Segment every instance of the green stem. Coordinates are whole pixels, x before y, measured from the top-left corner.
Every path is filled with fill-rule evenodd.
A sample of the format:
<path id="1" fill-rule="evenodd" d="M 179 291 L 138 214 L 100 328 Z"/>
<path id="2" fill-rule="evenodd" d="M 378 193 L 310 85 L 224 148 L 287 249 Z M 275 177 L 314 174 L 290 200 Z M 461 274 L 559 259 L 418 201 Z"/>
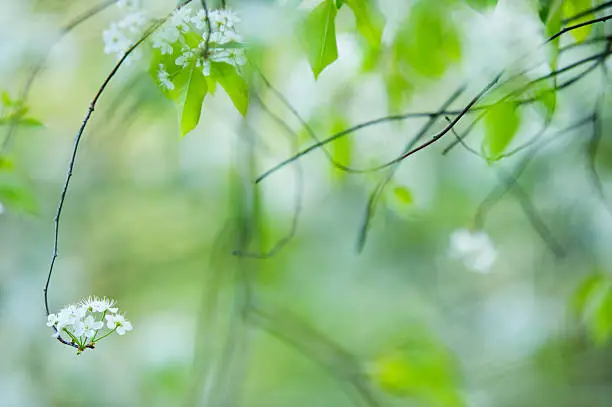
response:
<path id="1" fill-rule="evenodd" d="M 101 340 L 105 338 L 111 334 L 116 331 L 117 327 L 117 325 L 115 328 L 107 333 L 96 340 L 96 342 Z M 93 343 L 93 340 L 92 341 Z"/>

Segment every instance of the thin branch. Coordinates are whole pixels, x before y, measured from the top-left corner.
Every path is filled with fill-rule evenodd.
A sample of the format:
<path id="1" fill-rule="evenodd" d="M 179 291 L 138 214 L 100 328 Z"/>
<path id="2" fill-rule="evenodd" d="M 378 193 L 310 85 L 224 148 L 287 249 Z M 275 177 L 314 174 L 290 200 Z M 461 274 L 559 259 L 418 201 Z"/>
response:
<path id="1" fill-rule="evenodd" d="M 490 104 L 485 105 L 471 106 L 468 110 L 437 112 L 420 112 L 386 116 L 356 125 L 333 135 L 328 138 L 315 143 L 271 168 L 258 177 L 254 182 L 259 183 L 269 176 L 283 167 L 315 150 L 324 146 L 338 139 L 368 127 L 384 123 L 415 118 L 430 118 L 438 114 L 453 116 L 460 116 L 477 111 L 489 108 Z M 532 81 L 521 90 L 525 91 L 538 82 L 545 79 L 557 76 L 562 73 L 575 68 L 585 63 L 595 59 L 602 60 L 600 59 L 607 56 L 611 53 L 607 51 L 603 53 L 588 57 L 569 66 L 561 68 Z M 348 172 L 355 173 L 365 173 L 374 172 L 387 167 L 397 160 L 401 160 L 407 157 L 399 157 L 394 160 L 380 166 L 364 169 L 358 169 L 350 168 Z M 582 75 L 572 81 L 568 81 L 552 90 L 559 90 L 569 86 L 582 77 Z M 534 102 L 538 98 L 531 98 L 517 102 L 520 104 L 526 104 Z M 565 29 L 557 35 L 561 35 L 580 27 L 574 26 Z M 606 20 L 597 19 L 586 22 L 581 25 L 582 26 Z M 497 80 L 505 73 L 503 71 L 498 75 Z M 589 72 L 596 67 L 591 67 L 587 71 Z M 432 142 L 422 147 L 423 148 L 428 147 Z M 510 96 L 506 94 L 506 99 Z"/>
<path id="2" fill-rule="evenodd" d="M 563 20 L 562 19 L 562 24 L 565 25 L 571 22 L 579 19 L 586 16 L 590 15 L 607 8 L 612 7 L 612 1 L 608 1 L 596 6 L 588 9 L 578 13 L 570 17 Z"/>
<path id="3" fill-rule="evenodd" d="M 173 14 L 171 13 L 164 18 L 152 24 L 138 41 L 129 47 L 121 58 L 116 64 L 105 79 L 92 100 L 80 127 L 74 139 L 73 147 L 68 166 L 66 177 L 61 192 L 59 201 L 54 219 L 54 234 L 53 249 L 46 282 L 43 290 L 45 310 L 47 315 L 49 315 L 48 294 L 48 290 L 58 252 L 59 228 L 62 211 L 77 155 L 79 144 L 97 103 L 104 91 L 116 74 L 121 66 L 135 49 L 139 46 Z M 190 3 L 193 0 L 186 0 L 176 6 L 173 12 Z M 58 337 L 62 343 L 61 337 Z"/>
<path id="4" fill-rule="evenodd" d="M 205 14 L 205 18 L 207 30 L 206 35 L 205 42 L 205 46 L 203 51 L 204 59 L 208 59 L 208 57 L 210 41 L 212 33 L 212 27 L 209 16 L 209 11 L 208 7 L 207 2 L 206 0 L 201 0 L 201 5 L 204 10 Z"/>
<path id="5" fill-rule="evenodd" d="M 560 31 L 546 40 L 545 43 L 548 43 L 568 32 L 590 25 L 592 25 L 612 19 L 612 15 L 608 15 L 595 19 L 590 20 L 574 25 L 565 28 Z"/>

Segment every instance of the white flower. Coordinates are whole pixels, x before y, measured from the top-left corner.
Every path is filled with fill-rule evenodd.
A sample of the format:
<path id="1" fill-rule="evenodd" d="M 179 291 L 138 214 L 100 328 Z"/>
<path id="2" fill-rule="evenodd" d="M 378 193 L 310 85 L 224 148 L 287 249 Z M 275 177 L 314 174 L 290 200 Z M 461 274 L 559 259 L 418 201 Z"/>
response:
<path id="1" fill-rule="evenodd" d="M 231 10 L 226 9 L 224 10 L 214 10 L 209 13 L 209 17 L 214 30 L 223 31 L 228 29 L 233 30 L 237 24 L 241 21 L 239 17 Z"/>
<path id="2" fill-rule="evenodd" d="M 183 7 L 175 11 L 172 15 L 170 19 L 170 24 L 178 29 L 184 33 L 188 32 L 190 28 L 189 29 L 189 25 L 188 25 L 192 18 L 192 12 L 191 8 L 187 7 Z"/>
<path id="3" fill-rule="evenodd" d="M 131 43 L 130 39 L 120 30 L 117 23 L 111 23 L 110 27 L 103 31 L 104 53 L 109 54 L 115 53 L 121 55 L 130 47 Z"/>
<path id="4" fill-rule="evenodd" d="M 162 29 L 157 30 L 152 36 L 152 44 L 154 48 L 159 48 L 162 55 L 171 55 L 174 51 L 172 45 L 179 39 L 180 33 L 176 27 L 169 25 L 167 25 Z"/>
<path id="5" fill-rule="evenodd" d="M 210 68 L 211 68 L 209 60 L 205 60 L 201 63 L 202 67 L 202 72 L 204 76 L 210 76 Z"/>
<path id="6" fill-rule="evenodd" d="M 96 332 L 104 326 L 104 322 L 95 320 L 93 316 L 89 315 L 84 319 L 83 323 L 84 329 L 85 330 L 84 334 L 85 336 L 90 338 L 94 336 Z"/>
<path id="7" fill-rule="evenodd" d="M 242 37 L 234 31 L 229 30 L 225 31 L 217 31 L 212 33 L 210 38 L 210 42 L 218 44 L 226 44 L 232 42 L 238 42 L 242 41 Z M 205 32 L 202 36 L 205 41 L 206 39 L 207 33 Z"/>
<path id="8" fill-rule="evenodd" d="M 100 313 L 108 311 L 115 314 L 118 310 L 118 308 L 112 306 L 116 304 L 114 300 L 106 297 L 102 298 L 99 298 L 95 296 L 91 296 L 86 299 L 82 300 L 80 304 L 85 307 L 88 311 L 93 312 L 100 312 Z"/>
<path id="9" fill-rule="evenodd" d="M 48 317 L 47 326 L 50 327 L 54 326 L 58 322 L 58 318 L 57 315 L 53 314 L 49 314 Z"/>
<path id="10" fill-rule="evenodd" d="M 157 76 L 160 83 L 166 90 L 174 90 L 175 86 L 173 82 L 169 79 L 169 74 L 165 69 L 163 64 L 159 64 L 158 74 Z"/>
<path id="11" fill-rule="evenodd" d="M 69 327 L 74 325 L 78 323 L 85 315 L 87 311 L 85 307 L 71 304 L 61 310 L 60 311 L 57 316 L 57 329 L 61 330 L 65 327 Z"/>
<path id="12" fill-rule="evenodd" d="M 199 10 L 190 20 L 193 25 L 199 30 L 207 30 L 206 15 L 205 11 L 203 10 Z"/>
<path id="13" fill-rule="evenodd" d="M 195 52 L 191 49 L 187 47 L 186 47 L 182 49 L 182 54 L 178 57 L 176 58 L 175 63 L 175 64 L 179 66 L 186 67 L 191 61 L 195 56 Z"/>
<path id="14" fill-rule="evenodd" d="M 5 209 L 4 210 L 4 206 L 0 201 L 0 214 L 3 214 Z"/>
<path id="15" fill-rule="evenodd" d="M 246 58 L 244 50 L 239 48 L 231 48 L 227 50 L 227 51 L 231 60 L 231 63 L 235 66 L 240 66 L 245 65 L 247 61 Z"/>
<path id="16" fill-rule="evenodd" d="M 134 34 L 139 33 L 141 29 L 147 22 L 147 17 L 145 13 L 141 11 L 137 11 L 129 14 L 117 23 L 117 26 L 122 29 L 126 29 L 130 32 Z"/>
<path id="17" fill-rule="evenodd" d="M 63 308 L 56 314 L 49 314 L 47 318 L 47 326 L 54 327 L 56 331 L 53 336 L 56 338 L 61 338 L 64 343 L 69 343 L 76 347 L 78 355 L 88 348 L 93 349 L 98 341 L 105 338 L 114 331 L 121 335 L 128 331 L 132 330 L 132 324 L 121 315 L 117 314 L 118 308 L 114 306 L 116 301 L 106 297 L 102 298 L 91 296 L 75 304 L 71 304 Z M 105 324 L 101 317 L 105 316 L 107 322 L 108 330 L 105 330 Z"/>
<path id="18" fill-rule="evenodd" d="M 450 237 L 450 257 L 462 260 L 466 267 L 472 270 L 482 273 L 487 273 L 493 265 L 497 257 L 497 252 L 491 239 L 485 232 L 474 232 L 464 228 L 454 231 Z"/>
<path id="19" fill-rule="evenodd" d="M 112 330 L 116 328 L 116 332 L 120 335 L 124 335 L 128 331 L 132 331 L 132 326 L 129 321 L 125 320 L 124 316 L 119 314 L 115 315 L 106 315 L 107 324 L 107 328 Z"/>

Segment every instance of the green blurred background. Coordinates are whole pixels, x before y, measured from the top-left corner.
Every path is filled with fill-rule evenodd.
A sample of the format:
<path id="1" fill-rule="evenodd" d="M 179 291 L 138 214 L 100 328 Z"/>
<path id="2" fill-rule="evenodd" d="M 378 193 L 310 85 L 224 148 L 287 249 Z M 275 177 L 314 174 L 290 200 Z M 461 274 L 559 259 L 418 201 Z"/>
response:
<path id="1" fill-rule="evenodd" d="M 363 252 L 355 250 L 369 194 L 386 172 L 354 175 L 335 170 L 318 150 L 255 186 L 254 178 L 312 141 L 298 119 L 265 86 L 254 86 L 249 115 L 241 117 L 221 90 L 206 99 L 199 127 L 180 140 L 175 107 L 161 95 L 138 59 L 121 69 L 101 99 L 80 148 L 61 223 L 58 259 L 49 294 L 51 313 L 88 295 L 113 296 L 135 328 L 123 337 L 112 337 L 81 355 L 55 341 L 46 325 L 42 293 L 53 242 L 53 220 L 74 136 L 94 94 L 116 60 L 102 53 L 101 32 L 121 11 L 112 6 L 65 35 L 51 50 L 28 98 L 29 113 L 45 126 L 19 126 L 1 155 L 0 186 L 0 366 L 0 406 L 391 406 L 612 406 L 612 298 L 610 278 L 612 218 L 593 183 L 589 165 L 589 125 L 555 136 L 555 132 L 598 110 L 603 130 L 597 161 L 605 192 L 610 166 L 608 79 L 598 70 L 558 94 L 558 108 L 548 133 L 557 138 L 543 147 L 520 179 L 520 192 L 509 191 L 489 208 L 483 228 L 493 240 L 499 255 L 489 273 L 475 273 L 448 255 L 451 232 L 472 225 L 479 206 L 491 191 L 506 189 L 497 175 L 522 163 L 519 155 L 493 165 L 459 147 L 442 156 L 447 139 L 403 162 L 379 204 Z M 446 28 L 439 42 L 425 30 L 411 56 L 420 58 L 408 79 L 388 72 L 384 61 L 371 62 L 367 47 L 355 35 L 354 17 L 342 8 L 337 21 L 339 57 L 315 82 L 295 34 L 296 20 L 316 2 L 227 1 L 242 17 L 245 36 L 254 42 L 262 70 L 321 138 L 343 128 L 396 111 L 434 111 L 465 81 L 469 88 L 453 106 L 460 109 L 483 86 L 488 75 L 544 41 L 539 19 L 511 0 L 481 14 L 450 0 L 438 23 Z M 91 1 L 6 1 L 0 3 L 0 88 L 16 98 L 63 25 L 93 5 Z M 329 151 L 340 161 L 362 169 L 391 160 L 428 120 L 419 119 L 372 126 L 331 145 Z M 409 18 L 412 1 L 379 1 L 386 23 L 382 44 L 390 44 Z M 300 210 L 295 234 L 279 252 L 264 259 L 235 255 L 233 251 L 266 252 L 291 231 L 297 203 Z M 533 136 L 543 124 L 538 111 L 526 109 L 519 132 L 521 141 Z M 164 15 L 175 2 L 147 1 L 142 5 L 154 16 Z M 561 65 L 602 49 L 595 44 L 578 47 Z M 477 150 L 484 130 L 477 126 L 466 141 Z M 291 134 L 270 115 L 261 103 L 293 129 Z M 439 119 L 429 132 L 433 135 L 448 123 Z M 606 35 L 611 27 L 602 25 L 592 35 Z M 2 138 L 10 126 L 2 122 Z"/>

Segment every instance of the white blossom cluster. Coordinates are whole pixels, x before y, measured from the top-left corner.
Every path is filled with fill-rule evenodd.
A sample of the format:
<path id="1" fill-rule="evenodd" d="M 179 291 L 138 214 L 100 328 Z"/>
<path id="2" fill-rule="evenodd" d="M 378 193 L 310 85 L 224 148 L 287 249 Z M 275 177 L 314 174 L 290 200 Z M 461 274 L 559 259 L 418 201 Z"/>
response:
<path id="1" fill-rule="evenodd" d="M 104 45 L 104 53 L 109 54 L 115 54 L 119 60 L 129 48 L 132 45 L 138 40 L 143 31 L 143 28 L 149 20 L 145 12 L 139 9 L 140 2 L 136 0 L 119 0 L 116 4 L 119 8 L 126 12 L 125 16 L 120 20 L 116 22 L 112 22 L 108 28 L 104 30 L 102 34 Z"/>
<path id="2" fill-rule="evenodd" d="M 71 304 L 63 308 L 56 314 L 48 314 L 47 326 L 52 327 L 56 330 L 55 337 L 68 336 L 72 344 L 78 349 L 78 354 L 87 348 L 94 348 L 94 344 L 115 332 L 119 335 L 123 335 L 128 331 L 132 331 L 132 325 L 124 316 L 119 313 L 114 300 L 109 298 L 89 297 L 76 304 Z"/>
<path id="3" fill-rule="evenodd" d="M 477 231 L 473 231 L 463 228 L 453 232 L 450 237 L 450 257 L 461 260 L 468 269 L 481 273 L 488 273 L 497 259 L 497 252 L 491 239 L 485 232 Z"/>
<path id="4" fill-rule="evenodd" d="M 247 63 L 244 51 L 239 45 L 242 39 L 237 30 L 237 25 L 240 21 L 237 15 L 230 10 L 211 10 L 208 16 L 210 24 L 210 33 L 204 10 L 195 11 L 191 8 L 186 6 L 174 12 L 170 19 L 158 30 L 152 35 L 152 45 L 163 55 L 174 55 L 174 67 L 159 64 L 158 79 L 161 85 L 168 90 L 174 90 L 174 85 L 170 79 L 169 71 L 176 71 L 177 67 L 182 68 L 194 63 L 197 68 L 201 68 L 205 76 L 210 76 L 210 62 L 222 62 L 230 64 L 237 68 Z M 195 34 L 198 39 L 197 45 L 185 38 L 187 34 L 191 35 Z M 238 45 L 238 47 L 231 47 L 230 44 Z M 209 51 L 204 55 L 205 50 Z"/>

